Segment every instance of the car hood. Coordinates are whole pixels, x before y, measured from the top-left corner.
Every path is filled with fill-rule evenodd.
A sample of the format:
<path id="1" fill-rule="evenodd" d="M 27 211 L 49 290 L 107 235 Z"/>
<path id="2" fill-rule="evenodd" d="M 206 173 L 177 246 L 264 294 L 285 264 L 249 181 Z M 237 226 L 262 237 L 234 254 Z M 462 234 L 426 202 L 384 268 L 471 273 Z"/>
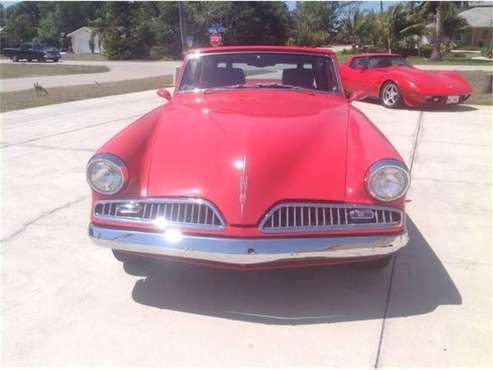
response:
<path id="1" fill-rule="evenodd" d="M 171 103 L 167 105 L 155 128 L 147 185 L 147 196 L 194 196 L 209 200 L 215 204 L 231 225 L 255 225 L 268 209 L 281 200 L 319 200 L 344 201 L 345 190 L 348 120 L 349 106 L 342 96 L 304 92 L 245 89 L 238 90 L 175 94 Z"/>
<path id="2" fill-rule="evenodd" d="M 434 95 L 465 94 L 470 88 L 469 84 L 458 74 L 454 72 L 426 71 L 416 68 L 404 67 L 392 67 L 390 68 L 399 73 L 399 75 L 408 81 L 413 83 L 420 92 L 429 95 Z"/>

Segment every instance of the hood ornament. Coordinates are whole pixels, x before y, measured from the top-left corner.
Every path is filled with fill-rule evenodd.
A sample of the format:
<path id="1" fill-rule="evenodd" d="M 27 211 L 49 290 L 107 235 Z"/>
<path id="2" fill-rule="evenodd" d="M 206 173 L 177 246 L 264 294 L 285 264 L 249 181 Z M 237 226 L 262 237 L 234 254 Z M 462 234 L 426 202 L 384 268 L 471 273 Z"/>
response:
<path id="1" fill-rule="evenodd" d="M 246 205 L 247 199 L 248 178 L 247 177 L 247 163 L 246 156 L 243 156 L 242 161 L 241 159 L 242 164 L 241 168 L 240 185 L 239 183 L 240 187 L 239 197 L 240 207 L 241 217 L 243 217 L 244 209 Z"/>

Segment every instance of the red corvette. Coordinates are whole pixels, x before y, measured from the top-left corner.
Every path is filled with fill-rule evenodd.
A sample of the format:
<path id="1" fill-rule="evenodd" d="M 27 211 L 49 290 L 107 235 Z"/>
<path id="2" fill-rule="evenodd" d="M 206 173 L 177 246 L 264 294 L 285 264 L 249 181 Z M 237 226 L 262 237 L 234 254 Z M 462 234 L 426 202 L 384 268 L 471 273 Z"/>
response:
<path id="1" fill-rule="evenodd" d="M 385 107 L 394 108 L 404 105 L 412 107 L 429 107 L 451 105 L 462 103 L 473 93 L 470 85 L 462 76 L 455 72 L 433 72 L 417 69 L 410 65 L 405 58 L 397 54 L 384 54 L 372 53 L 352 56 L 345 65 L 340 65 L 340 70 L 343 86 L 348 93 L 358 90 L 364 90 L 368 96 L 380 99 Z"/>
<path id="2" fill-rule="evenodd" d="M 385 266 L 395 252 L 408 243 L 403 202 L 410 182 L 406 166 L 398 153 L 380 132 L 350 101 L 364 95 L 358 92 L 346 99 L 341 85 L 335 56 L 332 51 L 313 48 L 270 46 L 239 46 L 193 50 L 186 55 L 173 97 L 163 88 L 157 93 L 170 101 L 137 120 L 101 147 L 87 165 L 87 179 L 93 191 L 89 236 L 98 244 L 112 248 L 116 258 L 126 263 L 140 263 L 158 257 L 228 268 L 258 269 L 355 262 L 375 267 Z"/>

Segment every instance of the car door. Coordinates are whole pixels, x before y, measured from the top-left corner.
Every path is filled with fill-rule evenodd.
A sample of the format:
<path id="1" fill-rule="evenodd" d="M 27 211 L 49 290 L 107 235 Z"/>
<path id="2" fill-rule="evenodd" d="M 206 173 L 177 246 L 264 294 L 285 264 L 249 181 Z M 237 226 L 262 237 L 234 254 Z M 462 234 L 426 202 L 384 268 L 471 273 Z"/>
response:
<path id="1" fill-rule="evenodd" d="M 28 59 L 29 57 L 30 50 L 32 46 L 32 45 L 28 43 L 24 43 L 20 45 L 18 53 L 18 58 L 21 59 Z"/>
<path id="2" fill-rule="evenodd" d="M 368 64 L 367 83 L 368 94 L 371 96 L 378 97 L 380 92 L 379 90 L 381 84 L 386 78 L 389 72 L 389 68 L 387 68 L 391 66 L 390 58 L 386 56 L 375 56 L 369 58 Z"/>
<path id="3" fill-rule="evenodd" d="M 349 64 L 345 70 L 344 87 L 348 92 L 352 92 L 358 90 L 362 90 L 366 91 L 366 84 L 365 82 L 368 65 L 368 58 L 364 57 L 354 57 Z"/>

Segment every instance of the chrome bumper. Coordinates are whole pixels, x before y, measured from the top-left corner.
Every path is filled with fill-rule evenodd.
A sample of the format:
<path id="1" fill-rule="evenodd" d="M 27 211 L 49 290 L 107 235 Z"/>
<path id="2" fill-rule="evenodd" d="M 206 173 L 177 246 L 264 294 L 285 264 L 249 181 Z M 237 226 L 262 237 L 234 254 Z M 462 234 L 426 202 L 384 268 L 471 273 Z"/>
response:
<path id="1" fill-rule="evenodd" d="M 176 231 L 162 233 L 142 232 L 100 227 L 90 223 L 88 232 L 90 237 L 96 244 L 118 250 L 201 260 L 214 262 L 245 265 L 289 261 L 367 257 L 385 255 L 395 252 L 406 245 L 409 241 L 407 232 L 391 235 L 315 237 L 303 238 L 290 237 L 286 238 L 228 238 L 205 236 L 194 236 L 181 234 Z"/>

